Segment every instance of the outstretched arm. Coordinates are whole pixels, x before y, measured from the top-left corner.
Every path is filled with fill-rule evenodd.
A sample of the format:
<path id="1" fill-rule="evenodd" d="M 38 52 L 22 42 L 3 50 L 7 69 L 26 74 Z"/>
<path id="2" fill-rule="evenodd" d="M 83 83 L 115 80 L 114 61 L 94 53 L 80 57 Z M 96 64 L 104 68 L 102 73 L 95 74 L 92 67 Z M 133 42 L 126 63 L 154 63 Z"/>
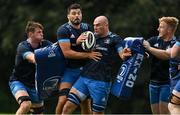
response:
<path id="1" fill-rule="evenodd" d="M 148 41 L 144 40 L 143 45 L 147 50 L 148 51 L 153 55 L 160 59 L 165 60 L 169 59 L 170 58 L 170 54 L 168 50 L 156 49 L 158 48 L 151 47 Z"/>

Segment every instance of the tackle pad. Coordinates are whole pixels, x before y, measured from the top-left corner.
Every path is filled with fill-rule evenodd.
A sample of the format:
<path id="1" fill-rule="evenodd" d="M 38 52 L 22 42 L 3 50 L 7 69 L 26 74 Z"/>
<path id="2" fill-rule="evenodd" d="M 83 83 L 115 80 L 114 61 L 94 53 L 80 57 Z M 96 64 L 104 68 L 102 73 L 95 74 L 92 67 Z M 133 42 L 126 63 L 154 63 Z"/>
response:
<path id="1" fill-rule="evenodd" d="M 117 75 L 115 81 L 114 81 L 111 89 L 111 93 L 116 96 L 123 99 L 129 99 L 131 95 L 135 81 L 136 81 L 138 70 L 140 67 L 144 57 L 145 51 L 144 47 L 143 46 L 143 40 L 145 40 L 141 37 L 128 37 L 124 39 L 124 42 L 123 47 L 126 48 L 130 48 L 132 52 L 132 56 L 125 59 L 120 67 Z"/>
<path id="2" fill-rule="evenodd" d="M 35 50 L 36 69 L 35 82 L 36 89 L 38 94 L 41 100 L 42 99 L 46 99 L 56 95 L 59 95 L 59 91 L 58 84 L 60 81 L 62 76 L 65 69 L 65 59 L 61 50 L 57 43 L 49 46 Z"/>

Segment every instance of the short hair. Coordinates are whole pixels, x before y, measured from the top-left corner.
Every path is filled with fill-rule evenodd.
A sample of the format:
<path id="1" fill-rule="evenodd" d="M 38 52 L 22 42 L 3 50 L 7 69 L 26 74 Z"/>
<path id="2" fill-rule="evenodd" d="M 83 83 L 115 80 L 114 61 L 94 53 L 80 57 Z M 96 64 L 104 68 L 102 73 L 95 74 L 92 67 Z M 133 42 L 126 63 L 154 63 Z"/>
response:
<path id="1" fill-rule="evenodd" d="M 38 22 L 32 21 L 28 21 L 25 29 L 26 33 L 26 34 L 30 32 L 34 32 L 36 28 L 39 28 L 43 30 L 45 28 L 42 26 L 43 25 Z"/>
<path id="2" fill-rule="evenodd" d="M 175 17 L 161 17 L 160 19 L 159 17 L 159 22 L 164 22 L 168 24 L 168 26 L 174 30 L 176 30 L 179 23 L 179 20 Z"/>
<path id="3" fill-rule="evenodd" d="M 72 4 L 68 7 L 67 12 L 69 14 L 71 9 L 78 9 L 82 10 L 81 6 L 80 5 L 80 4 L 75 3 L 73 4 Z"/>

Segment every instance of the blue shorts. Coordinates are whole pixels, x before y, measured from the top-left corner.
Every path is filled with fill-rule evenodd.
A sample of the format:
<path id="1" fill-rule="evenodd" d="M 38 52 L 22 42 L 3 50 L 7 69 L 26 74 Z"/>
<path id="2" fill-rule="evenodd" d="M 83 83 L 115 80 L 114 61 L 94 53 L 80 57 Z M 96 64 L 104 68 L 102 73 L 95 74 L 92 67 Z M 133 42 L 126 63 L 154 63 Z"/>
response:
<path id="1" fill-rule="evenodd" d="M 171 90 L 173 90 L 176 86 L 176 85 L 180 84 L 178 83 L 180 79 L 180 71 L 176 76 L 170 79 L 171 81 Z"/>
<path id="2" fill-rule="evenodd" d="M 26 91 L 29 95 L 32 102 L 33 103 L 37 103 L 37 104 L 41 103 L 39 104 L 43 103 L 43 99 L 42 101 L 37 94 L 36 90 L 34 89 L 36 88 L 29 88 L 19 81 L 13 81 L 9 82 L 9 85 L 12 93 L 15 98 L 15 93 L 16 95 L 17 91 L 22 90 Z"/>
<path id="3" fill-rule="evenodd" d="M 92 100 L 92 110 L 95 111 L 93 107 L 96 106 L 96 107 L 99 106 L 105 109 L 105 107 L 106 107 L 109 95 L 111 86 L 112 83 L 110 82 L 96 81 L 98 80 L 89 79 L 81 76 L 73 86 L 73 88 L 74 88 L 79 92 L 80 100 L 82 101 L 88 96 L 90 96 Z"/>
<path id="4" fill-rule="evenodd" d="M 161 101 L 165 102 L 169 102 L 170 90 L 170 85 L 166 84 L 167 85 L 154 85 L 150 84 L 149 86 L 149 90 L 150 104 L 155 104 L 160 102 Z"/>
<path id="5" fill-rule="evenodd" d="M 61 80 L 61 82 L 65 82 L 69 83 L 73 85 L 80 76 L 81 68 L 72 69 L 70 68 L 66 68 L 63 76 Z"/>
<path id="6" fill-rule="evenodd" d="M 174 90 L 178 91 L 179 93 L 180 91 L 180 80 L 179 80 L 174 88 Z"/>

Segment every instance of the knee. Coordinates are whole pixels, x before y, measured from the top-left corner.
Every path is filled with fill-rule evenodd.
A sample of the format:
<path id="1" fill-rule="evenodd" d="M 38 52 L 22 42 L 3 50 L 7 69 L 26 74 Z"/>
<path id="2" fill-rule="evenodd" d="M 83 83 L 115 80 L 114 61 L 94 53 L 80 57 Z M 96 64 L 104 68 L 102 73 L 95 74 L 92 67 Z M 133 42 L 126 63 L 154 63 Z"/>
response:
<path id="1" fill-rule="evenodd" d="M 20 109 L 21 107 L 24 111 L 25 110 L 29 111 L 31 107 L 32 104 L 31 101 L 23 101 L 20 106 Z"/>
<path id="2" fill-rule="evenodd" d="M 67 97 L 65 96 L 60 96 L 58 102 L 59 105 L 64 105 L 66 103 L 67 99 Z"/>
<path id="3" fill-rule="evenodd" d="M 63 108 L 63 113 L 68 113 L 68 109 L 71 109 L 71 106 L 68 101 L 67 101 Z"/>
<path id="4" fill-rule="evenodd" d="M 71 113 L 76 109 L 77 105 L 71 102 L 72 101 L 67 101 L 63 108 L 63 112 L 61 113 L 66 114 L 70 114 Z"/>
<path id="5" fill-rule="evenodd" d="M 69 91 L 71 89 L 67 88 L 65 88 L 61 90 L 59 95 L 58 104 L 63 105 L 64 105 L 67 100 L 67 95 L 68 97 Z"/>
<path id="6" fill-rule="evenodd" d="M 29 96 L 20 96 L 17 100 L 20 105 L 20 109 L 21 108 L 24 110 L 30 110 L 31 104 L 32 106 L 31 100 Z"/>
<path id="7" fill-rule="evenodd" d="M 180 112 L 180 106 L 179 105 L 175 105 L 175 104 L 170 103 L 169 102 L 168 107 L 170 114 L 179 114 Z"/>

